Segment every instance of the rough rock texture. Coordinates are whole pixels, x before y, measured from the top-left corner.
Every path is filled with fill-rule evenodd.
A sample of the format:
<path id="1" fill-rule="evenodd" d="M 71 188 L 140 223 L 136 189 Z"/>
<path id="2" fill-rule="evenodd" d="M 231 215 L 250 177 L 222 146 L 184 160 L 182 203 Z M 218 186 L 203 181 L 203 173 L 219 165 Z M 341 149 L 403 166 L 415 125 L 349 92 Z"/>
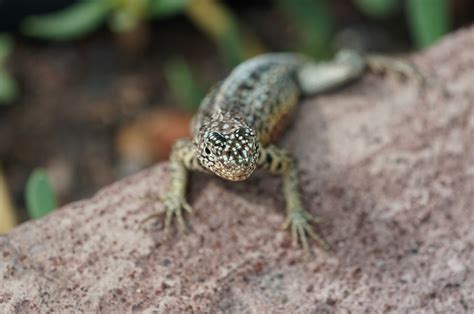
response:
<path id="1" fill-rule="evenodd" d="M 306 204 L 309 210 L 327 217 L 330 222 L 319 230 L 334 247 L 333 252 L 324 252 L 313 243 L 313 257 L 305 258 L 301 251 L 291 249 L 289 233 L 278 229 L 285 218 L 280 179 L 259 172 L 246 182 L 232 183 L 201 174 L 193 175 L 189 197 L 196 213 L 188 220 L 192 229 L 188 234 L 176 233 L 172 239 L 164 241 L 161 223 L 148 224 L 144 230 L 139 227 L 140 220 L 163 208 L 153 197 L 164 193 L 169 179 L 167 164 L 162 164 L 121 181 L 101 191 L 93 198 L 72 204 L 39 221 L 26 223 L 0 239 L 0 312 L 49 311 L 83 311 L 126 312 L 130 311 L 256 313 L 272 312 L 331 313 L 431 312 L 450 313 L 474 312 L 474 149 L 474 27 L 452 35 L 431 49 L 414 57 L 414 61 L 435 81 L 424 90 L 412 82 L 404 83 L 391 78 L 383 79 L 370 75 L 343 90 L 304 101 L 293 125 L 282 142 L 299 158 Z"/>

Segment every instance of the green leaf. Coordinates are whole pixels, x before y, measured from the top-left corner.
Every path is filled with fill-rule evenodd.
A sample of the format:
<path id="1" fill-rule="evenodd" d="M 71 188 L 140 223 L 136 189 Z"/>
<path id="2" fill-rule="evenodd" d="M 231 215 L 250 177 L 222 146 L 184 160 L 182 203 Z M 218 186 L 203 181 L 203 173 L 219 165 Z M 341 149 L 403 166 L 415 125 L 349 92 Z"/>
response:
<path id="1" fill-rule="evenodd" d="M 190 1 L 186 9 L 186 14 L 198 28 L 211 38 L 219 47 L 227 61 L 231 65 L 235 65 L 250 57 L 263 52 L 264 50 L 260 42 L 251 31 L 247 31 L 239 22 L 236 16 L 221 1 L 213 0 L 207 0 L 203 1 Z"/>
<path id="2" fill-rule="evenodd" d="M 150 0 L 151 9 L 152 11 L 152 15 L 159 17 L 171 16 L 179 13 L 183 11 L 188 3 L 190 1 L 188 0 Z"/>
<path id="3" fill-rule="evenodd" d="M 332 36 L 334 22 L 332 12 L 330 8 L 328 0 L 300 0 L 296 1 L 292 0 L 279 0 L 278 2 L 281 8 L 292 18 L 292 22 L 296 25 L 301 37 L 300 48 L 303 52 L 316 58 L 324 58 L 330 56 L 331 48 L 330 44 Z"/>
<path id="4" fill-rule="evenodd" d="M 398 0 L 354 0 L 355 3 L 362 12 L 369 16 L 377 18 L 381 18 L 386 17 L 394 13 L 398 8 L 400 4 Z"/>
<path id="5" fill-rule="evenodd" d="M 26 190 L 26 203 L 28 212 L 31 218 L 36 219 L 45 216 L 57 207 L 56 202 L 56 197 L 46 173 L 43 169 L 37 167 L 30 176 L 27 183 Z"/>
<path id="6" fill-rule="evenodd" d="M 0 34 L 0 66 L 5 62 L 7 58 L 10 54 L 12 50 L 12 42 L 10 37 L 6 34 Z"/>
<path id="7" fill-rule="evenodd" d="M 0 69 L 0 105 L 7 104 L 15 100 L 18 94 L 18 89 L 17 85 L 15 81 L 8 72 L 4 69 Z"/>
<path id="8" fill-rule="evenodd" d="M 112 14 L 109 21 L 109 26 L 110 24 L 112 30 L 118 32 L 125 32 L 130 30 L 136 27 L 140 24 L 140 22 L 148 18 L 150 14 L 150 0 L 135 0 L 131 1 L 122 1 L 118 2 L 115 6 Z"/>
<path id="9" fill-rule="evenodd" d="M 193 112 L 197 109 L 203 96 L 202 92 L 195 81 L 188 65 L 183 58 L 176 58 L 166 63 L 165 68 L 165 74 L 166 78 L 175 98 L 190 111 Z"/>
<path id="10" fill-rule="evenodd" d="M 235 23 L 230 23 L 227 28 L 223 28 L 223 36 L 218 37 L 217 40 L 219 47 L 223 53 L 228 64 L 235 66 L 245 60 L 247 54 L 245 45 L 243 39 L 244 35 Z"/>
<path id="11" fill-rule="evenodd" d="M 37 16 L 33 16 L 25 18 L 22 24 L 22 29 L 25 34 L 36 37 L 55 40 L 68 40 L 77 38 L 94 30 L 102 23 L 106 15 L 110 9 L 110 2 L 98 0 L 84 0 L 78 2 L 63 10 L 45 15 Z"/>
<path id="12" fill-rule="evenodd" d="M 411 28 L 411 32 L 416 44 L 420 48 L 427 47 L 445 34 L 450 30 L 451 20 L 451 15 L 449 7 L 449 2 L 445 0 L 408 0 L 406 9 Z"/>

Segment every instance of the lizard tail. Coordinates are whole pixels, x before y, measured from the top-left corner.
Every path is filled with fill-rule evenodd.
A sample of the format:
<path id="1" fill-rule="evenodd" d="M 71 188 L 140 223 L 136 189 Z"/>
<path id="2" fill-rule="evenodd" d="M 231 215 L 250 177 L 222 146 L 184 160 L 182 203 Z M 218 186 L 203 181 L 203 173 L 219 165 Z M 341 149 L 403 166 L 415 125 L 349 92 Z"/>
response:
<path id="1" fill-rule="evenodd" d="M 361 76 L 367 67 L 367 64 L 364 58 L 356 52 L 351 50 L 341 50 L 333 60 L 325 62 L 309 62 L 303 65 L 297 72 L 297 81 L 303 95 L 312 95 L 334 89 L 350 82 Z"/>

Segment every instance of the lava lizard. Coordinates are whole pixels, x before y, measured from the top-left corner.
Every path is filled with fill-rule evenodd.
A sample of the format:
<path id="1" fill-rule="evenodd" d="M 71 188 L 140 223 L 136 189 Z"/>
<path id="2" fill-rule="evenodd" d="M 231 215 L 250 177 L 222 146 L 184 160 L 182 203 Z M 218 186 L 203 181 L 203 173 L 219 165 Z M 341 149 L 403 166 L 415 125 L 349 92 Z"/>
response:
<path id="1" fill-rule="evenodd" d="M 307 235 L 313 238 L 324 248 L 329 249 L 329 244 L 311 229 L 311 223 L 318 223 L 324 221 L 319 217 L 315 216 L 304 209 L 296 160 L 287 150 L 273 144 L 284 129 L 296 106 L 301 95 L 311 95 L 329 90 L 359 78 L 368 70 L 396 72 L 404 76 L 420 79 L 419 72 L 410 64 L 404 60 L 381 56 L 363 56 L 353 51 L 343 50 L 331 61 L 317 63 L 301 55 L 293 53 L 268 53 L 249 59 L 235 68 L 228 77 L 214 87 L 203 100 L 191 124 L 193 139 L 180 139 L 174 144 L 170 158 L 171 179 L 169 190 L 163 199 L 165 211 L 165 233 L 168 233 L 173 215 L 184 230 L 185 226 L 182 211 L 192 212 L 192 207 L 185 201 L 189 170 L 212 173 L 227 180 L 238 181 L 247 179 L 257 167 L 282 176 L 287 215 L 283 228 L 291 227 L 292 242 L 295 247 L 300 241 L 305 251 L 309 250 Z M 145 221 L 157 214 L 148 217 Z"/>

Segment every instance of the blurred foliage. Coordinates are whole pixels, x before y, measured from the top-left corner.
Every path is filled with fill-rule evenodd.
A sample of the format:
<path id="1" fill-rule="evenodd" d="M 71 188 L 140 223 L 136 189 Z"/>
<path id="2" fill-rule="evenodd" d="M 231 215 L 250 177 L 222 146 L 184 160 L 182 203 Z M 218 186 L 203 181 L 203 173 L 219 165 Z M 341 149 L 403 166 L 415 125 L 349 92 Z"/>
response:
<path id="1" fill-rule="evenodd" d="M 95 30 L 107 21 L 112 30 L 118 32 L 123 32 L 128 31 L 134 28 L 143 21 L 147 20 L 152 17 L 166 16 L 178 13 L 183 10 L 187 2 L 183 0 L 178 0 L 174 1 L 168 0 L 82 0 L 64 9 L 48 14 L 28 17 L 23 21 L 22 28 L 23 32 L 28 35 L 40 38 L 54 40 L 70 40 L 78 38 L 88 34 Z"/>
<path id="2" fill-rule="evenodd" d="M 3 64 L 6 60 L 10 54 L 12 49 L 12 42 L 9 36 L 5 34 L 0 34 L 0 64 Z"/>
<path id="3" fill-rule="evenodd" d="M 165 75 L 174 97 L 182 104 L 183 104 L 188 111 L 192 112 L 196 111 L 204 94 L 196 82 L 186 61 L 182 58 L 175 58 L 175 59 L 168 61 L 165 66 Z"/>
<path id="4" fill-rule="evenodd" d="M 398 0 L 354 0 L 354 2 L 361 11 L 367 15 L 376 18 L 383 18 L 388 16 L 392 14 L 400 8 L 401 2 Z"/>
<path id="5" fill-rule="evenodd" d="M 30 218 L 36 219 L 45 216 L 57 207 L 56 202 L 56 197 L 49 179 L 45 171 L 40 168 L 36 168 L 30 176 L 27 183 L 26 188 L 26 193 L 25 195 L 27 208 Z"/>
<path id="6" fill-rule="evenodd" d="M 415 42 L 420 49 L 428 46 L 440 38 L 450 30 L 451 20 L 451 15 L 448 0 L 430 0 L 428 5 L 426 0 L 407 0 L 407 12 L 411 28 L 411 32 Z"/>
<path id="7" fill-rule="evenodd" d="M 108 1 L 98 0 L 85 0 L 76 3 L 65 9 L 45 15 L 37 16 L 31 16 L 24 19 L 22 26 L 22 30 L 26 35 L 53 40 L 68 40 L 76 38 L 88 33 L 94 30 L 101 25 L 108 12 L 111 7 Z"/>
<path id="8" fill-rule="evenodd" d="M 143 21 L 149 18 L 151 10 L 151 3 L 154 1 L 146 0 L 116 0 L 112 9 L 111 15 L 109 21 L 110 28 L 114 31 L 119 32 L 125 32 L 131 30 L 135 28 Z"/>
<path id="9" fill-rule="evenodd" d="M 7 185 L 1 169 L 0 170 L 0 235 L 5 233 L 15 226 L 16 220 L 13 207 L 11 200 L 9 196 Z"/>
<path id="10" fill-rule="evenodd" d="M 4 104 L 8 104 L 15 100 L 18 94 L 18 90 L 17 85 L 15 81 L 9 72 L 5 69 L 0 69 L 0 105 Z"/>
<path id="11" fill-rule="evenodd" d="M 405 0 L 404 2 L 396 0 L 354 0 L 354 2 L 362 12 L 369 16 L 376 18 L 384 18 L 394 14 L 405 2 L 405 12 L 408 17 L 409 23 L 409 28 L 414 40 L 415 44 L 418 48 L 423 48 L 428 46 L 440 38 L 450 30 L 451 18 L 450 6 L 449 0 Z"/>
<path id="12" fill-rule="evenodd" d="M 5 104 L 12 102 L 16 98 L 18 94 L 18 90 L 16 82 L 7 70 L 6 67 L 6 63 L 11 53 L 12 49 L 12 40 L 8 35 L 4 34 L 0 34 L 0 105 Z"/>
<path id="13" fill-rule="evenodd" d="M 170 16 L 177 14 L 183 11 L 190 0 L 152 0 L 151 3 L 152 15 L 157 16 L 163 17 Z"/>
<path id="14" fill-rule="evenodd" d="M 334 29 L 333 28 L 333 17 L 327 0 L 301 0 L 297 1 L 291 0 L 279 0 L 279 4 L 282 10 L 286 11 L 292 19 L 292 22 L 296 25 L 301 36 L 301 44 L 300 50 L 309 55 L 319 59 L 329 57 L 331 54 L 331 41 Z"/>
<path id="15" fill-rule="evenodd" d="M 75 39 L 90 33 L 107 21 L 111 29 L 116 32 L 126 32 L 134 29 L 141 23 L 152 18 L 161 18 L 181 13 L 185 14 L 193 21 L 195 25 L 208 35 L 220 48 L 229 64 L 234 65 L 249 57 L 263 52 L 262 46 L 257 38 L 250 32 L 243 30 L 232 13 L 220 1 L 208 0 L 191 1 L 187 0 L 85 0 L 76 3 L 65 9 L 48 14 L 36 16 L 32 16 L 25 18 L 22 24 L 22 30 L 26 35 L 45 39 L 62 41 Z"/>
<path id="16" fill-rule="evenodd" d="M 250 57 L 265 51 L 264 47 L 255 34 L 244 27 L 222 1 L 214 0 L 83 0 L 63 9 L 46 15 L 26 17 L 21 27 L 25 34 L 36 37 L 54 40 L 71 40 L 85 35 L 93 31 L 106 22 L 112 30 L 119 33 L 137 29 L 140 24 L 150 19 L 167 17 L 179 14 L 184 14 L 219 47 L 228 64 L 233 66 Z M 288 15 L 291 21 L 296 27 L 299 38 L 297 49 L 318 59 L 329 57 L 333 52 L 332 41 L 335 23 L 329 0 L 277 0 L 277 7 Z M 406 0 L 406 9 L 414 39 L 418 47 L 425 47 L 447 32 L 449 28 L 448 0 L 431 0 L 429 5 L 423 0 Z M 381 19 L 390 16 L 401 8 L 403 2 L 396 0 L 352 0 L 361 12 L 373 18 Z M 6 73 L 0 74 L 0 90 L 15 90 L 13 82 Z M 9 93 L 4 91 L 5 96 Z"/>
<path id="17" fill-rule="evenodd" d="M 264 52 L 264 48 L 257 38 L 250 32 L 242 29 L 238 24 L 237 20 L 230 11 L 223 4 L 218 1 L 212 0 L 199 0 L 190 2 L 187 8 L 186 12 L 192 21 L 212 39 L 217 43 L 227 60 L 231 65 L 235 65 L 245 59 L 260 53 Z"/>

